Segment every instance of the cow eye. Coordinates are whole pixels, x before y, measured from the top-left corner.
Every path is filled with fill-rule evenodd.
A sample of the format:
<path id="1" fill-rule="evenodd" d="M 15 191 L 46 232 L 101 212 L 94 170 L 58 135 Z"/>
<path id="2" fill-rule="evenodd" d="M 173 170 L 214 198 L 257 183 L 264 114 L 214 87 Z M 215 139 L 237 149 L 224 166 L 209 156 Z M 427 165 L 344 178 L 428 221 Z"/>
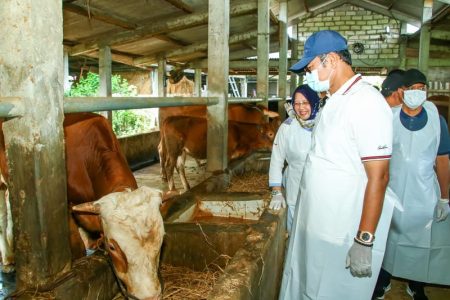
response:
<path id="1" fill-rule="evenodd" d="M 108 247 L 110 251 L 115 251 L 115 247 L 113 243 L 108 243 Z"/>

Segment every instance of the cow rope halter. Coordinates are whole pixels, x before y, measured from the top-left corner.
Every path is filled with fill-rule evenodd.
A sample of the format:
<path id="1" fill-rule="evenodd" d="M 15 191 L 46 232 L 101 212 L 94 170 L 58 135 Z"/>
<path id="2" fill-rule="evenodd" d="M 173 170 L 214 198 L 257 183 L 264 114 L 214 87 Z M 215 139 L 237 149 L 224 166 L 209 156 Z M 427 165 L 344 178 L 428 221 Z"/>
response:
<path id="1" fill-rule="evenodd" d="M 119 277 L 115 269 L 114 264 L 110 256 L 108 251 L 105 248 L 107 247 L 105 243 L 104 242 L 105 247 L 100 247 L 100 245 L 99 244 L 98 249 L 102 251 L 106 258 L 106 260 L 111 268 L 113 272 L 115 278 L 119 287 L 119 289 L 121 293 L 126 299 L 135 300 L 141 300 L 129 292 L 128 292 L 126 287 L 123 283 L 121 279 Z"/>

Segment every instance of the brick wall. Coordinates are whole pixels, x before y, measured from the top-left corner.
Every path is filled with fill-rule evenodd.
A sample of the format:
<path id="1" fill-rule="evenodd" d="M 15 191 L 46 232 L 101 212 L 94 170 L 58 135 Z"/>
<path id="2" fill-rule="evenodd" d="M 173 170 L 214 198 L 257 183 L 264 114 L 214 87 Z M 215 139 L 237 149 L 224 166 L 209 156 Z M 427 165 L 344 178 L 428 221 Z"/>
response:
<path id="1" fill-rule="evenodd" d="M 358 55 L 351 51 L 352 59 L 360 59 L 367 62 L 369 67 L 371 60 L 399 58 L 399 40 L 400 23 L 393 19 L 349 4 L 346 4 L 329 11 L 303 21 L 298 24 L 299 56 L 301 57 L 303 50 L 305 40 L 314 32 L 326 29 L 335 30 L 341 33 L 348 41 L 350 51 L 354 43 L 359 42 L 364 45 L 364 53 Z M 390 35 L 385 34 L 386 26 L 390 26 Z M 379 39 L 381 35 L 383 40 Z"/>

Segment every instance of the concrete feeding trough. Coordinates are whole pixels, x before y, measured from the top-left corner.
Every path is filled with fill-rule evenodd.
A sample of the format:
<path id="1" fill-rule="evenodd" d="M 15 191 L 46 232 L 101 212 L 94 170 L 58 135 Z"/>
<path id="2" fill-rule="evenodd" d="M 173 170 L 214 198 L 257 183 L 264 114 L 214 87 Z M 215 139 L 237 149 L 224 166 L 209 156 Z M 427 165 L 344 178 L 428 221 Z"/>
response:
<path id="1" fill-rule="evenodd" d="M 189 208 L 182 212 L 179 216 L 172 220 L 173 223 L 188 222 L 199 222 L 203 223 L 212 222 L 237 223 L 249 221 L 258 221 L 264 210 L 265 203 L 260 194 L 240 193 L 218 193 L 209 195 L 199 196 L 197 202 Z"/>
<path id="2" fill-rule="evenodd" d="M 267 204 L 262 194 L 253 192 L 224 192 L 234 174 L 252 171 L 256 171 L 264 173 L 268 172 L 268 161 L 260 158 L 268 155 L 257 153 L 251 155 L 244 160 L 236 163 L 229 173 L 213 176 L 191 190 L 175 198 L 169 200 L 163 212 L 166 233 L 162 250 L 161 263 L 170 265 L 186 267 L 198 271 L 204 270 L 213 264 L 224 270 L 206 299 L 277 299 L 285 250 L 286 237 L 285 232 L 285 209 L 281 210 L 277 214 L 266 210 Z"/>

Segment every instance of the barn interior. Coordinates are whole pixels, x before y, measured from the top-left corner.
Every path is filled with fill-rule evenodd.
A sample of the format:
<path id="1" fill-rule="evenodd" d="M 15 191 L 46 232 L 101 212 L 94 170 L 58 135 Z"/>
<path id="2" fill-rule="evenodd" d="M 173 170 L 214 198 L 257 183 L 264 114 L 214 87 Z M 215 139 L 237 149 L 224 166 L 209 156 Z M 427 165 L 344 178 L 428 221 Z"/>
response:
<path id="1" fill-rule="evenodd" d="M 245 0 L 217 1 L 195 0 L 74 0 L 14 1 L 6 0 L 0 4 L 1 19 L 7 24 L 0 29 L 4 42 L 0 43 L 0 115 L 8 119 L 3 128 L 11 172 L 9 182 L 16 238 L 16 273 L 2 275 L 3 297 L 10 293 L 14 298 L 25 299 L 36 297 L 63 299 L 111 299 L 121 293 L 107 260 L 99 254 L 71 263 L 67 242 L 47 243 L 42 240 L 57 240 L 66 234 L 67 220 L 61 199 L 65 199 L 63 140 L 61 125 L 62 113 L 105 111 L 111 121 L 113 110 L 151 108 L 188 105 L 208 105 L 209 120 L 206 165 L 199 167 L 191 160 L 187 179 L 198 185 L 191 190 L 168 200 L 163 213 L 166 223 L 168 251 L 162 253 L 164 262 L 200 269 L 205 265 L 205 260 L 213 261 L 217 258 L 212 251 L 199 252 L 212 242 L 220 253 L 232 257 L 228 264 L 219 263 L 220 268 L 229 268 L 206 298 L 219 300 L 224 293 L 231 293 L 235 299 L 275 299 L 280 282 L 267 278 L 270 273 L 280 275 L 283 258 L 284 239 L 282 235 L 284 212 L 278 215 L 264 211 L 257 220 L 242 224 L 196 223 L 193 219 L 177 220 L 180 214 L 186 213 L 193 203 L 200 203 L 204 196 L 225 193 L 230 180 L 216 174 L 234 168 L 237 174 L 254 171 L 267 172 L 267 167 L 254 166 L 260 154 L 253 154 L 234 164 L 229 163 L 224 155 L 227 132 L 225 108 L 231 103 L 256 103 L 268 106 L 275 111 L 284 112 L 283 104 L 297 85 L 303 81 L 302 76 L 289 72 L 288 68 L 302 56 L 304 43 L 309 34 L 322 29 L 339 30 L 348 40 L 355 70 L 365 76 L 384 76 L 392 69 L 418 68 L 428 75 L 429 94 L 439 96 L 435 102 L 441 114 L 450 120 L 450 0 L 316 0 Z M 168 187 L 159 177 L 158 157 L 159 130 L 119 138 L 121 148 L 140 185 L 157 187 L 166 191 Z M 89 71 L 100 74 L 100 89 L 97 97 L 63 97 L 65 92 Z M 113 97 L 110 77 L 118 73 L 138 87 L 138 97 Z M 191 95 L 173 96 L 168 92 L 169 78 L 185 76 L 194 83 Z M 449 299 L 449 288 L 439 286 L 428 289 L 430 299 Z M 385 299 L 408 299 L 403 293 L 403 282 L 399 281 L 394 285 L 399 288 Z M 252 279 L 245 284 L 230 288 L 229 281 L 242 280 L 243 273 Z M 261 282 L 272 289 L 274 293 L 260 293 Z M 276 259 L 269 260 L 269 249 L 277 249 Z M 244 271 L 238 269 L 244 261 L 250 267 Z M 227 192 L 232 194 L 236 202 L 241 196 Z M 263 239 L 270 242 L 262 246 Z"/>

